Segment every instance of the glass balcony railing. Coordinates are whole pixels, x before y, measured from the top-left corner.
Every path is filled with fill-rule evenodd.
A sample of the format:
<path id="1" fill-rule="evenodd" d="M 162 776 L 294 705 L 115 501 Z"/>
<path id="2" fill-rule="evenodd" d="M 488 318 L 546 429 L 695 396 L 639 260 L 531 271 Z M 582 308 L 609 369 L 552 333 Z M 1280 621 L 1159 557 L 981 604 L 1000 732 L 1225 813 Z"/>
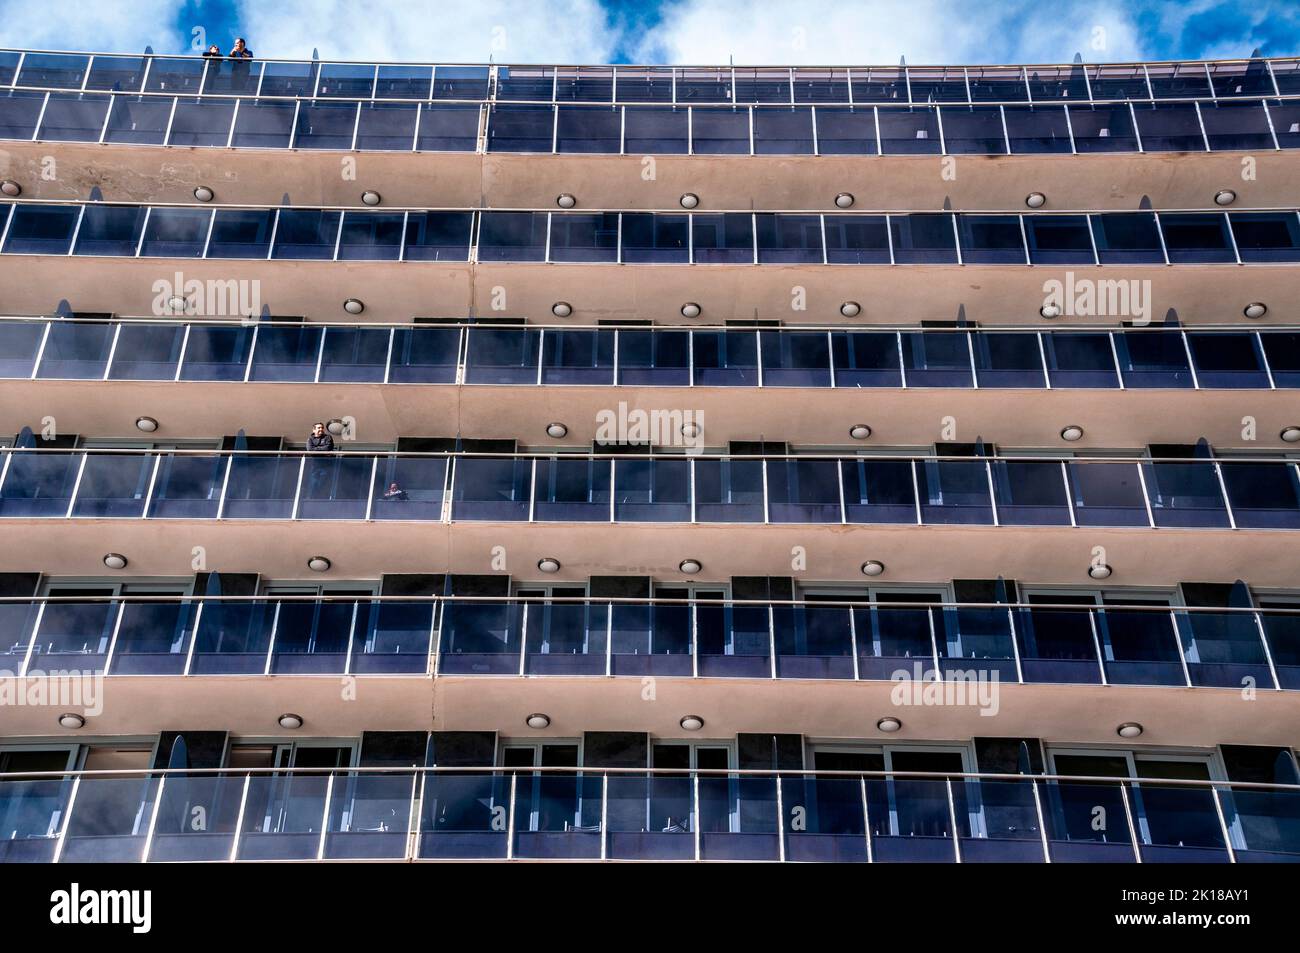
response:
<path id="1" fill-rule="evenodd" d="M 889 456 L 784 456 L 537 454 L 100 450 L 45 450 L 30 446 L 0 450 L 0 519 L 134 519 L 454 522 L 943 525 L 1098 527 L 1148 526 L 1209 530 L 1293 530 L 1300 527 L 1300 462 L 1275 458 L 1090 458 Z"/>
<path id="2" fill-rule="evenodd" d="M 490 326 L 469 324 L 335 325 L 266 321 L 246 324 L 157 320 L 14 319 L 0 319 L 0 379 L 271 383 L 342 383 L 670 387 L 1104 389 L 1287 389 L 1300 387 L 1300 329 L 1280 327 L 1266 330 L 1203 328 L 1012 330 L 863 329 L 792 327 L 782 329 Z M 1245 463 L 1224 473 L 1230 485 L 1249 481 L 1251 472 Z"/>
<path id="3" fill-rule="evenodd" d="M 431 209 L 266 208 L 195 206 L 144 206 L 98 203 L 10 201 L 0 205 L 0 253 L 14 255 L 227 260 L 396 261 L 739 265 L 900 265 L 921 264 L 1041 266 L 1232 264 L 1286 264 L 1300 262 L 1300 217 L 1294 208 L 1232 211 L 1066 211 L 1047 213 L 856 212 L 827 214 L 783 211 L 658 212 Z M 246 315 L 249 310 L 234 279 L 203 285 L 204 315 Z M 1102 287 L 1103 300 L 1089 306 L 1089 313 L 1136 318 L 1143 308 L 1127 281 Z M 1133 375 L 1160 371 L 1172 348 L 1153 337 L 1123 356 Z M 984 355 L 986 372 L 1018 370 L 1016 348 L 1008 341 L 1004 351 Z M 1059 315 L 1073 316 L 1076 297 L 1064 282 L 1056 303 Z M 197 312 L 179 288 L 177 314 Z M 909 359 L 923 361 L 927 354 L 899 341 Z M 960 350 L 955 338 L 943 356 L 955 360 Z M 164 313 L 173 306 L 164 299 L 159 306 Z"/>
<path id="4" fill-rule="evenodd" d="M 837 862 L 1293 862 L 1300 858 L 1300 786 L 1210 781 L 1183 782 L 1052 776 L 826 771 L 675 771 L 640 769 L 411 768 L 100 772 L 0 776 L 0 862 L 106 862 L 513 859 Z M 205 824 L 190 823 L 201 810 Z"/>
<path id="5" fill-rule="evenodd" d="M 1110 605 L 767 602 L 720 599 L 679 600 L 495 597 L 275 596 L 251 597 L 8 598 L 0 601 L 0 618 L 8 632 L 0 654 L 0 673 L 22 677 L 57 671 L 114 676 L 164 675 L 631 676 L 941 682 L 964 683 L 973 704 L 999 683 L 1154 685 L 1185 687 L 1300 689 L 1300 609 L 1228 609 Z"/>
<path id="6" fill-rule="evenodd" d="M 334 63 L 0 50 L 0 138 L 208 147 L 599 154 L 818 155 L 855 154 L 1050 154 L 1283 149 L 1300 147 L 1294 127 L 1300 111 L 1300 66 L 1295 59 L 1174 63 L 1049 66 L 750 68 L 690 67 L 583 67 Z"/>

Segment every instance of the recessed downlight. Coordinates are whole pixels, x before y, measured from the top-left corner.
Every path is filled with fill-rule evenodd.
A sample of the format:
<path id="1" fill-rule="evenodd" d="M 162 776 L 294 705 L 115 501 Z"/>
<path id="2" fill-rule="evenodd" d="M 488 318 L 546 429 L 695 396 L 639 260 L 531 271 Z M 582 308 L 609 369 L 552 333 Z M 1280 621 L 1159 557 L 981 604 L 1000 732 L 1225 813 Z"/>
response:
<path id="1" fill-rule="evenodd" d="M 168 298 L 168 304 L 173 312 L 185 312 L 187 305 L 187 301 L 183 296 L 175 295 Z"/>
<path id="2" fill-rule="evenodd" d="M 295 730 L 301 728 L 304 723 L 303 717 L 295 713 L 284 713 L 279 716 L 277 720 L 280 727 L 289 730 Z"/>
<path id="3" fill-rule="evenodd" d="M 335 418 L 330 420 L 326 425 L 326 429 L 332 436 L 340 436 L 346 431 L 346 425 L 342 419 Z"/>
<path id="4" fill-rule="evenodd" d="M 1044 318 L 1053 319 L 1059 316 L 1061 312 L 1059 306 L 1052 304 L 1045 304 L 1040 309 L 1040 315 Z"/>
<path id="5" fill-rule="evenodd" d="M 861 312 L 861 305 L 855 301 L 845 301 L 840 308 L 840 313 L 846 317 L 857 317 Z"/>
<path id="6" fill-rule="evenodd" d="M 1228 189 L 1222 189 L 1215 193 L 1214 200 L 1217 205 L 1224 206 L 1232 204 L 1237 199 L 1237 194 L 1234 190 Z"/>
<path id="7" fill-rule="evenodd" d="M 702 429 L 699 424 L 692 422 L 684 422 L 680 429 L 682 436 L 691 439 L 698 437 L 702 433 Z"/>
<path id="8" fill-rule="evenodd" d="M 365 309 L 365 305 L 361 300 L 354 298 L 349 298 L 344 301 L 343 308 L 348 314 L 361 314 Z"/>
<path id="9" fill-rule="evenodd" d="M 1075 442 L 1081 439 L 1084 435 L 1084 431 L 1082 427 L 1077 425 L 1068 425 L 1060 431 L 1060 438 L 1068 442 Z"/>
<path id="10" fill-rule="evenodd" d="M 872 429 L 869 425 L 863 424 L 852 425 L 849 431 L 849 435 L 856 440 L 864 440 L 869 438 L 872 434 Z"/>
<path id="11" fill-rule="evenodd" d="M 855 202 L 855 196 L 847 192 L 840 192 L 835 196 L 834 203 L 838 208 L 851 208 Z"/>
<path id="12" fill-rule="evenodd" d="M 7 179 L 0 183 L 0 192 L 7 196 L 14 197 L 21 195 L 22 191 L 22 187 L 15 181 Z"/>
<path id="13" fill-rule="evenodd" d="M 701 716 L 695 715 L 686 715 L 681 718 L 679 722 L 680 727 L 688 731 L 698 731 L 704 726 L 704 720 Z"/>
<path id="14" fill-rule="evenodd" d="M 695 193 L 683 193 L 679 200 L 680 205 L 684 208 L 691 209 L 696 208 L 699 203 L 699 198 Z"/>
<path id="15" fill-rule="evenodd" d="M 543 713 L 533 713 L 526 716 L 525 722 L 528 727 L 537 730 L 541 730 L 549 727 L 551 720 L 549 716 Z"/>
<path id="16" fill-rule="evenodd" d="M 318 555 L 310 558 L 307 562 L 307 566 L 311 571 L 322 573 L 327 571 L 331 568 L 332 564 L 331 560 L 324 556 Z"/>
<path id="17" fill-rule="evenodd" d="M 701 571 L 702 565 L 698 559 L 688 558 L 681 561 L 679 565 L 679 570 L 685 574 L 695 574 Z"/>
<path id="18" fill-rule="evenodd" d="M 692 318 L 696 318 L 701 314 L 702 310 L 701 306 L 695 302 L 687 302 L 681 306 L 680 312 L 683 317 Z"/>
<path id="19" fill-rule="evenodd" d="M 555 573 L 559 571 L 561 567 L 560 561 L 553 557 L 544 557 L 537 562 L 537 567 L 541 572 L 548 573 Z"/>
<path id="20" fill-rule="evenodd" d="M 376 206 L 380 204 L 382 200 L 380 193 L 372 190 L 367 190 L 362 193 L 361 200 L 366 206 Z"/>
<path id="21" fill-rule="evenodd" d="M 210 188 L 206 186 L 198 186 L 193 191 L 195 199 L 201 202 L 209 202 L 213 200 L 214 196 L 214 191 Z"/>
<path id="22" fill-rule="evenodd" d="M 141 416 L 136 419 L 135 424 L 138 430 L 147 433 L 152 433 L 158 430 L 159 425 L 157 420 L 148 416 Z"/>
<path id="23" fill-rule="evenodd" d="M 128 558 L 121 554 L 111 552 L 104 555 L 102 559 L 103 563 L 107 568 L 115 570 L 124 569 L 128 564 Z"/>
<path id="24" fill-rule="evenodd" d="M 1046 201 L 1046 196 L 1040 192 L 1030 192 L 1025 199 L 1025 203 L 1027 207 L 1036 209 L 1044 206 Z"/>
<path id="25" fill-rule="evenodd" d="M 1117 728 L 1117 733 L 1120 737 L 1127 738 L 1136 738 L 1143 734 L 1144 728 L 1140 723 L 1132 722 L 1121 723 Z"/>
<path id="26" fill-rule="evenodd" d="M 1113 570 L 1108 564 L 1091 564 L 1088 570 L 1088 574 L 1090 578 L 1098 580 L 1109 578 L 1112 574 Z"/>
<path id="27" fill-rule="evenodd" d="M 1295 443 L 1300 442 L 1300 426 L 1286 426 L 1280 433 L 1281 440 L 1288 443 Z"/>
<path id="28" fill-rule="evenodd" d="M 872 577 L 879 576 L 883 574 L 885 570 L 884 564 L 877 560 L 868 560 L 861 565 L 861 571 L 864 575 Z"/>
<path id="29" fill-rule="evenodd" d="M 893 733 L 897 732 L 901 729 L 902 725 L 901 721 L 897 718 L 892 716 L 887 716 L 882 718 L 877 722 L 876 726 L 879 731 L 889 733 Z"/>
<path id="30" fill-rule="evenodd" d="M 547 425 L 546 430 L 547 435 L 555 439 L 560 439 L 568 435 L 568 429 L 566 425 L 560 422 L 552 422 Z"/>
<path id="31" fill-rule="evenodd" d="M 1267 306 L 1261 302 L 1251 302 L 1243 310 L 1243 314 L 1249 318 L 1256 319 L 1264 316 L 1267 312 Z"/>
<path id="32" fill-rule="evenodd" d="M 553 314 L 558 317 L 568 317 L 572 315 L 573 309 L 570 303 L 563 301 L 558 301 L 553 304 L 551 309 Z"/>
<path id="33" fill-rule="evenodd" d="M 71 712 L 67 712 L 58 715 L 58 724 L 65 729 L 75 730 L 84 727 L 85 723 L 85 718 L 80 714 Z"/>
<path id="34" fill-rule="evenodd" d="M 571 209 L 575 207 L 577 203 L 575 196 L 569 193 L 562 193 L 556 197 L 556 204 L 560 207 L 566 209 Z"/>

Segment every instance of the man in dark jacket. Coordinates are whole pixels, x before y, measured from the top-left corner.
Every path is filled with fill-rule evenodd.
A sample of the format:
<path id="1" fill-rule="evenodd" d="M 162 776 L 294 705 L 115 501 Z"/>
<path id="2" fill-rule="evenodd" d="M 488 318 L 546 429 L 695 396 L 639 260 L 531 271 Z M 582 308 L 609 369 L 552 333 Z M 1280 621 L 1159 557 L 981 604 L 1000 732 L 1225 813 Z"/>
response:
<path id="1" fill-rule="evenodd" d="M 326 452 L 335 450 L 333 438 L 326 431 L 324 423 L 316 422 L 313 426 L 312 432 L 307 440 L 306 449 L 311 452 Z"/>

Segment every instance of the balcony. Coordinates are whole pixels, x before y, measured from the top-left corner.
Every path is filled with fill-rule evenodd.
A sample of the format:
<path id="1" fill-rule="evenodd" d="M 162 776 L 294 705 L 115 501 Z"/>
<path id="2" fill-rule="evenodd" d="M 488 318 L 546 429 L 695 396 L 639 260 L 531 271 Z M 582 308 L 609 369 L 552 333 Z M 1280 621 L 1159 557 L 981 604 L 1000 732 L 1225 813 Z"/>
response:
<path id="1" fill-rule="evenodd" d="M 1198 687 L 1300 689 L 1300 609 L 1178 608 L 1116 605 L 816 602 L 761 602 L 710 598 L 634 600 L 516 597 L 151 597 L 91 598 L 0 599 L 7 646 L 0 654 L 0 669 L 18 677 L 61 671 L 118 676 L 298 675 L 417 676 L 598 676 L 948 682 L 956 684 L 995 683 Z"/>
<path id="2" fill-rule="evenodd" d="M 676 860 L 896 862 L 1275 862 L 1300 860 L 1300 789 L 1293 785 L 1053 776 L 866 772 L 652 771 L 644 769 L 583 769 L 419 768 L 243 771 L 231 769 L 7 775 L 0 779 L 0 862 L 96 862 L 386 860 Z M 197 827 L 189 821 L 200 806 L 208 823 Z"/>

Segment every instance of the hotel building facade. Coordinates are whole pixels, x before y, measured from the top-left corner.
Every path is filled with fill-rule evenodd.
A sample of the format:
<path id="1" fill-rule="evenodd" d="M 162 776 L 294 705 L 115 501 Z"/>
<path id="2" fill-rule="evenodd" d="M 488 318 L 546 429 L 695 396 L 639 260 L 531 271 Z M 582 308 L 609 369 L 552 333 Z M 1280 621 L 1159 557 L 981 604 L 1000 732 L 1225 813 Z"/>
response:
<path id="1" fill-rule="evenodd" d="M 0 50 L 0 619 L 0 859 L 6 862 L 335 860 L 1174 861 L 1300 861 L 1300 318 L 1295 295 L 1300 268 L 1300 60 L 956 67 L 749 68 L 485 66 L 232 60 Z"/>

